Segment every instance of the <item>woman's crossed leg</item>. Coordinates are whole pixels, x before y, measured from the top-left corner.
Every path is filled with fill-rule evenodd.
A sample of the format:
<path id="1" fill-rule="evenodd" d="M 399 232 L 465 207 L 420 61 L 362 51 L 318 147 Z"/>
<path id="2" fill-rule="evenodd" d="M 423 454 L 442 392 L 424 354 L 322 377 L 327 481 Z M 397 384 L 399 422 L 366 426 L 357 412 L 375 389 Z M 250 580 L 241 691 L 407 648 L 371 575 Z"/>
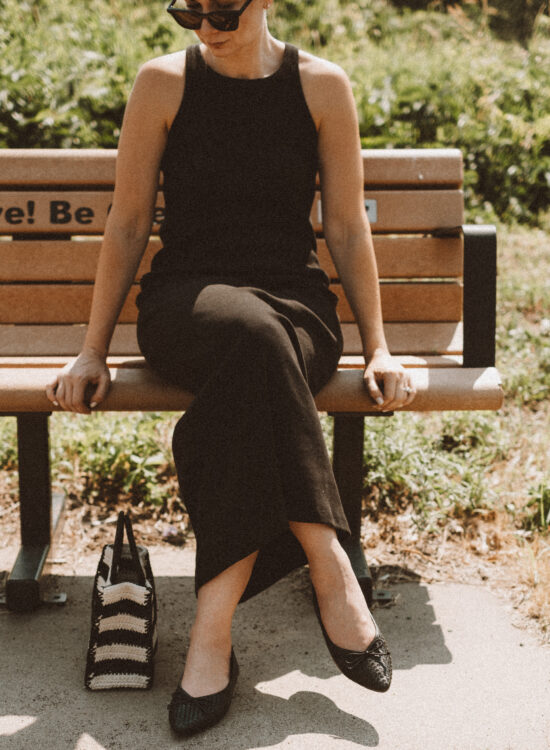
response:
<path id="1" fill-rule="evenodd" d="M 334 529 L 324 524 L 296 522 L 290 522 L 290 527 L 303 548 L 308 560 L 311 577 L 325 628 L 331 640 L 343 648 L 361 651 L 367 647 L 375 635 L 374 628 L 364 597 L 347 555 L 341 546 Z M 202 586 L 198 591 L 196 615 L 192 630 L 185 668 L 181 684 L 184 690 L 194 697 L 212 694 L 224 689 L 229 679 L 229 664 L 231 649 L 231 626 L 234 613 L 251 575 L 258 552 L 254 552 L 231 566 Z"/>

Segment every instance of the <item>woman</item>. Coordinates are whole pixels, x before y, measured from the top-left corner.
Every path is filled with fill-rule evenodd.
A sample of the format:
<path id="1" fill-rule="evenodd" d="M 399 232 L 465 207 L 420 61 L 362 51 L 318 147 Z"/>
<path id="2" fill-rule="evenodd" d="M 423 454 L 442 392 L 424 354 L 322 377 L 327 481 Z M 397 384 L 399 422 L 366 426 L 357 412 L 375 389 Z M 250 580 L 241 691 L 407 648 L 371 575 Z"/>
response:
<path id="1" fill-rule="evenodd" d="M 218 722 L 228 709 L 239 669 L 231 644 L 231 621 L 238 602 L 255 594 L 307 560 L 316 597 L 316 610 L 332 657 L 347 677 L 371 689 L 386 691 L 391 681 L 391 660 L 340 542 L 349 532 L 327 454 L 313 397 L 334 373 L 342 350 L 342 334 L 327 276 L 319 266 L 309 216 L 317 167 L 320 171 L 325 237 L 360 330 L 366 364 L 364 384 L 382 411 L 409 404 L 415 393 L 407 373 L 390 358 L 382 329 L 377 273 L 369 227 L 363 204 L 363 175 L 356 115 L 350 83 L 341 68 L 276 40 L 268 30 L 266 12 L 271 0 L 222 1 L 190 0 L 184 10 L 169 9 L 181 25 L 195 29 L 200 45 L 147 62 L 139 72 L 127 106 L 118 149 L 115 192 L 97 272 L 91 315 L 83 350 L 46 389 L 49 399 L 65 409 L 86 414 L 105 398 L 110 382 L 105 360 L 115 323 L 148 241 L 160 169 L 164 175 L 166 217 L 162 230 L 163 245 L 141 283 L 137 337 L 148 364 L 166 378 L 197 394 L 175 429 L 173 443 L 178 478 L 197 538 L 197 611 L 182 679 L 170 702 L 170 723 L 177 733 L 190 734 Z M 96 387 L 88 407 L 83 393 L 90 382 Z"/>

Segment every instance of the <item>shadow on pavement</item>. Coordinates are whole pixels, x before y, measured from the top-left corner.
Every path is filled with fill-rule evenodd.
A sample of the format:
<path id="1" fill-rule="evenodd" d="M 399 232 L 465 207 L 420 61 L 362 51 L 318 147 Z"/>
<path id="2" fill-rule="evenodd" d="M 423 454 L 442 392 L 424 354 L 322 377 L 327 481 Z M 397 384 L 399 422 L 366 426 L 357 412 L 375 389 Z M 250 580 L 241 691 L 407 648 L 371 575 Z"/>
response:
<path id="1" fill-rule="evenodd" d="M 90 692 L 84 689 L 83 674 L 90 623 L 90 605 L 93 577 L 59 577 L 56 582 L 69 596 L 65 607 L 45 607 L 29 615 L 0 611 L 1 671 L 0 704 L 0 736 L 3 748 L 61 750 L 169 748 L 182 742 L 169 733 L 166 706 L 180 677 L 195 606 L 193 578 L 189 576 L 156 577 L 159 606 L 159 646 L 155 662 L 155 681 L 152 691 Z M 308 574 L 301 569 L 238 608 L 234 626 L 234 646 L 242 670 L 231 711 L 222 723 L 205 734 L 185 740 L 185 746 L 245 750 L 276 745 L 292 735 L 323 735 L 370 748 L 379 745 L 378 731 L 366 718 L 369 704 L 380 698 L 341 678 L 326 649 L 312 608 Z M 406 597 L 399 595 L 393 607 L 374 610 L 375 617 L 390 646 L 395 670 L 408 670 L 418 664 L 447 664 L 451 659 L 424 585 L 406 586 Z M 361 704 L 361 716 L 349 711 Z"/>

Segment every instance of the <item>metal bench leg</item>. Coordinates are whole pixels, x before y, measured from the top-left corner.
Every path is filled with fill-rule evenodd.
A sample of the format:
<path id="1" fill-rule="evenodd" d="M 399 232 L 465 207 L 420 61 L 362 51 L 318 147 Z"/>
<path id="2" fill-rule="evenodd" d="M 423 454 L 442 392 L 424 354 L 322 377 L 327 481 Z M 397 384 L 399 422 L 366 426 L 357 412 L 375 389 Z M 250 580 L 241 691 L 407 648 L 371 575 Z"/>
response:
<path id="1" fill-rule="evenodd" d="M 17 414 L 18 432 L 18 446 L 21 546 L 13 568 L 6 584 L 6 604 L 8 609 L 21 612 L 34 610 L 41 602 L 39 582 L 52 542 L 52 538 L 62 514 L 64 497 L 56 494 L 52 507 L 49 448 L 48 421 L 49 413 Z"/>
<path id="2" fill-rule="evenodd" d="M 365 557 L 361 543 L 361 511 L 363 472 L 364 419 L 363 414 L 333 413 L 334 421 L 333 454 L 333 468 L 339 491 L 351 532 L 351 536 L 343 545 L 348 555 L 369 607 L 371 606 L 373 597 L 373 581 Z"/>
<path id="3" fill-rule="evenodd" d="M 463 367 L 489 367 L 495 365 L 496 300 L 497 250 L 496 228 L 493 226 L 463 225 L 464 245 L 464 280 L 463 317 L 464 336 L 463 343 Z"/>

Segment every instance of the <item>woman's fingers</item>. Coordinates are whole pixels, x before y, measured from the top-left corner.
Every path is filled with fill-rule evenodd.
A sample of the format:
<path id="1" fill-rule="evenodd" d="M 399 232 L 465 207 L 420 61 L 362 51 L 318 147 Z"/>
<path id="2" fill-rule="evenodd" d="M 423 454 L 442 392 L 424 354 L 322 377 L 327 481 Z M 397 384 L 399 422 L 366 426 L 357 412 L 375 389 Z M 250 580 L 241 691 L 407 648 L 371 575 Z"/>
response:
<path id="1" fill-rule="evenodd" d="M 406 397 L 405 406 L 411 404 L 414 399 L 416 395 L 416 389 L 413 384 L 411 380 L 407 385 L 406 392 Z"/>
<path id="2" fill-rule="evenodd" d="M 91 410 L 89 406 L 86 402 L 86 397 L 85 399 L 87 382 L 84 378 L 76 378 L 72 384 L 70 407 L 72 411 L 85 414 L 89 414 Z"/>
<path id="3" fill-rule="evenodd" d="M 365 381 L 368 390 L 371 397 L 382 411 L 391 411 L 406 406 L 411 403 L 414 399 L 416 392 L 410 376 L 404 369 L 397 370 L 393 369 L 376 371 L 375 369 L 367 369 L 365 373 Z"/>
<path id="4" fill-rule="evenodd" d="M 64 367 L 53 381 L 45 387 L 46 395 L 53 404 L 65 410 L 86 414 L 90 414 L 92 409 L 105 398 L 110 386 L 110 374 L 104 359 L 98 356 L 81 353 L 77 359 Z"/>
<path id="5" fill-rule="evenodd" d="M 90 407 L 93 409 L 104 400 L 106 396 L 110 386 L 110 376 L 108 372 L 100 376 L 97 386 L 90 399 Z"/>
<path id="6" fill-rule="evenodd" d="M 58 377 L 51 383 L 47 385 L 45 390 L 47 398 L 51 401 L 54 406 L 60 406 L 57 400 L 56 391 L 58 384 Z"/>
<path id="7" fill-rule="evenodd" d="M 384 410 L 390 410 L 395 400 L 397 387 L 398 385 L 396 373 L 392 372 L 386 372 L 383 376 L 383 384 L 384 402 L 382 408 Z"/>
<path id="8" fill-rule="evenodd" d="M 384 402 L 384 397 L 382 392 L 379 387 L 374 374 L 372 371 L 367 371 L 366 376 L 367 387 L 371 397 L 375 402 L 378 406 L 382 406 Z"/>
<path id="9" fill-rule="evenodd" d="M 82 413 L 90 413 L 90 408 L 86 405 L 84 397 L 86 384 L 87 383 L 79 379 L 73 379 L 68 376 L 64 376 L 60 375 L 53 384 L 47 387 L 46 394 L 53 404 L 64 410 Z"/>
<path id="10" fill-rule="evenodd" d="M 412 402 L 416 394 L 414 387 L 411 380 L 407 375 L 397 382 L 393 399 L 389 403 L 386 408 L 390 410 L 401 408 Z"/>
<path id="11" fill-rule="evenodd" d="M 66 384 L 64 380 L 60 378 L 55 392 L 57 402 L 62 409 L 67 410 L 67 400 L 66 402 L 67 394 L 67 388 Z"/>

